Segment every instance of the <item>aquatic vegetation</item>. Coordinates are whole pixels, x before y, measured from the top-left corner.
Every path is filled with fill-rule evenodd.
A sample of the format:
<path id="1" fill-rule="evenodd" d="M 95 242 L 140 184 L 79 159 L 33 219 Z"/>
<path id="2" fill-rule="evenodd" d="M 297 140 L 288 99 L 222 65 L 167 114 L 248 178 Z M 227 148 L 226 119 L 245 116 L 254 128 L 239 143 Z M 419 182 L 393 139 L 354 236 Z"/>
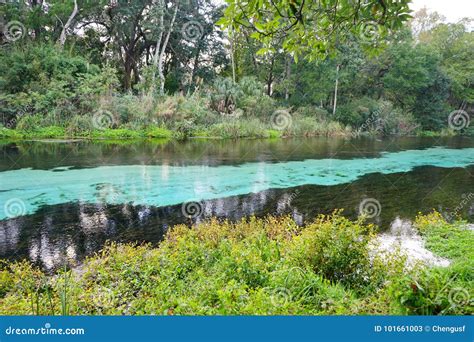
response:
<path id="1" fill-rule="evenodd" d="M 80 201 L 88 203 L 110 203 L 115 204 L 132 202 L 136 205 L 145 205 L 162 206 L 179 204 L 197 196 L 201 201 L 256 192 L 271 189 L 281 189 L 308 184 L 323 185 L 332 185 L 350 183 L 368 174 L 378 172 L 385 174 L 390 174 L 409 171 L 420 166 L 430 165 L 440 167 L 465 167 L 474 163 L 474 148 L 458 149 L 431 148 L 423 150 L 409 150 L 397 152 L 387 152 L 376 158 L 330 159 L 308 159 L 301 161 L 290 161 L 275 163 L 264 163 L 256 162 L 233 165 L 208 166 L 192 165 L 188 166 L 164 165 L 104 165 L 83 169 L 67 168 L 58 173 L 55 169 L 41 170 L 24 168 L 20 170 L 11 170 L 0 173 L 0 179 L 5 185 L 0 193 L 0 202 L 6 203 L 11 199 L 18 199 L 23 209 L 22 215 L 35 212 L 43 205 Z M 107 184 L 114 190 L 112 195 L 105 198 L 95 190 L 98 184 Z M 133 139 L 133 131 L 120 130 L 120 136 L 105 133 L 111 139 L 126 135 Z M 0 206 L 0 219 L 9 217 L 7 206 Z M 195 191 L 195 185 L 200 184 L 199 195 Z M 146 177 L 142 174 L 145 168 L 147 172 Z M 42 179 L 41 184 L 37 184 L 37 179 Z M 204 171 L 207 177 L 201 177 Z M 266 174 L 262 180 L 261 174 Z M 162 178 L 165 171 L 167 176 Z"/>
<path id="2" fill-rule="evenodd" d="M 47 275 L 27 262 L 2 262 L 0 273 L 0 314 L 153 314 L 164 315 L 185 314 L 223 315 L 236 314 L 466 314 L 472 313 L 472 258 L 459 257 L 453 266 L 445 268 L 431 268 L 421 265 L 407 269 L 403 257 L 395 251 L 390 255 L 370 256 L 374 227 L 364 224 L 361 220 L 354 222 L 342 217 L 339 212 L 326 216 L 322 215 L 305 227 L 300 227 L 288 217 L 258 219 L 253 217 L 234 223 L 211 220 L 191 228 L 183 225 L 177 226 L 169 230 L 164 241 L 158 246 L 111 243 L 99 253 L 89 258 L 75 270 L 61 271 L 55 275 Z M 417 225 L 423 224 L 422 232 L 432 229 L 432 239 L 440 232 L 433 224 L 432 216 L 419 216 Z M 449 224 L 438 217 L 437 222 L 454 233 L 464 229 L 461 223 Z M 465 243 L 472 242 L 474 232 L 468 231 L 469 235 L 448 235 L 445 240 L 460 239 Z"/>

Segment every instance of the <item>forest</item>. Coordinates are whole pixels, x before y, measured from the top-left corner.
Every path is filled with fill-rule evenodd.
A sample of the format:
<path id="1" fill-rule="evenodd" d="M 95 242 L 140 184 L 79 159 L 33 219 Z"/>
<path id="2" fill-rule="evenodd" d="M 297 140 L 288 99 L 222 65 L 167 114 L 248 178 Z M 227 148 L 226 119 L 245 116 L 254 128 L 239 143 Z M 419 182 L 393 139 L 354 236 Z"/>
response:
<path id="1" fill-rule="evenodd" d="M 5 0 L 0 1 L 0 315 L 315 315 L 472 315 L 474 311 L 474 128 L 470 121 L 474 108 L 474 35 L 472 19 L 449 20 L 427 7 L 415 11 L 408 0 Z M 461 338 L 466 335 L 444 334 L 432 338 Z M 404 337 L 432 337 L 426 331 Z M 258 339 L 266 333 L 259 325 Z"/>
<path id="2" fill-rule="evenodd" d="M 474 33 L 470 31 L 470 18 L 448 24 L 440 14 L 424 9 L 411 14 L 406 1 L 388 2 L 390 6 L 382 6 L 376 1 L 328 1 L 319 9 L 284 0 L 265 4 L 252 0 L 244 11 L 241 0 L 230 0 L 226 3 L 206 0 L 72 1 L 23 0 L 0 3 L 2 30 L 0 56 L 0 101 L 1 121 L 0 136 L 6 138 L 52 138 L 71 137 L 119 139 L 123 138 L 252 137 L 268 138 L 298 136 L 368 135 L 441 135 L 470 134 L 469 117 L 474 101 L 474 60 Z"/>

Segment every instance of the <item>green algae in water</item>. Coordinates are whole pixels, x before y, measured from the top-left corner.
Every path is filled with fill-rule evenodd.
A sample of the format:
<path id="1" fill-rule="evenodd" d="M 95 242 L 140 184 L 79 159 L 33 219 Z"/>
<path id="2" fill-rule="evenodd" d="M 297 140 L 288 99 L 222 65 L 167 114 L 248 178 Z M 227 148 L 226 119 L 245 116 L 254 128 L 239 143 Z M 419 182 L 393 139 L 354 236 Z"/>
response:
<path id="1" fill-rule="evenodd" d="M 131 203 L 138 205 L 165 206 L 191 201 L 206 200 L 258 192 L 273 188 L 285 188 L 309 184 L 320 185 L 334 185 L 352 182 L 364 175 L 372 173 L 388 174 L 409 171 L 416 167 L 427 165 L 446 168 L 465 167 L 474 164 L 474 148 L 457 149 L 432 148 L 424 150 L 413 150 L 391 153 L 384 153 L 378 158 L 362 158 L 346 160 L 336 159 L 313 159 L 276 163 L 247 163 L 233 166 L 229 165 L 216 166 L 196 165 L 191 166 L 149 165 L 104 166 L 84 169 L 71 169 L 65 166 L 49 170 L 24 169 L 0 172 L 1 189 L 0 196 L 0 220 L 16 215 L 22 215 L 34 212 L 43 205 L 51 205 L 74 202 L 122 204 Z"/>

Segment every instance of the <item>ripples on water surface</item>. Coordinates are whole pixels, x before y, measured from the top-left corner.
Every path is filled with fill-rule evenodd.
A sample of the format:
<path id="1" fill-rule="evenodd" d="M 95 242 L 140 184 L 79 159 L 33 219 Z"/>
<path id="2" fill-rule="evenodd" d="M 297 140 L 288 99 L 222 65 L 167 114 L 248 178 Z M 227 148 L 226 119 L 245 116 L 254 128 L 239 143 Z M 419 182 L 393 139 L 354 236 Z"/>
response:
<path id="1" fill-rule="evenodd" d="M 381 205 L 381 213 L 372 220 L 385 230 L 394 219 L 413 219 L 417 213 L 436 209 L 446 214 L 454 212 L 472 222 L 474 218 L 474 140 L 467 138 L 444 139 L 408 138 L 381 141 L 369 139 L 330 139 L 213 141 L 199 140 L 182 143 L 145 142 L 130 144 L 72 142 L 66 143 L 40 142 L 2 143 L 0 161 L 0 258 L 29 258 L 50 270 L 68 260 L 77 261 L 101 248 L 106 240 L 159 242 L 167 228 L 178 223 L 194 223 L 212 216 L 235 220 L 248 215 L 291 214 L 298 223 L 313 219 L 318 213 L 328 213 L 337 208 L 344 208 L 349 218 L 358 216 L 359 204 L 365 199 L 376 199 Z M 199 201 L 197 217 L 186 217 L 183 213 L 183 202 Z M 18 213 L 24 215 L 9 218 Z"/>

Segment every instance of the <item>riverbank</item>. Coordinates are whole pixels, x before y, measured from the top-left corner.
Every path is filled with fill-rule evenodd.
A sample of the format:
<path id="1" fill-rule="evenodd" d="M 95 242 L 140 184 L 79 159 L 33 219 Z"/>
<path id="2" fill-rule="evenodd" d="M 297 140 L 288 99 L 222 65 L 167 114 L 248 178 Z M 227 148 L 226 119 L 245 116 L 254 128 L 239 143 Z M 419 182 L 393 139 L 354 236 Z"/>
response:
<path id="1" fill-rule="evenodd" d="M 191 229 L 185 226 L 177 226 L 169 230 L 164 241 L 157 247 L 147 245 L 111 244 L 98 254 L 89 258 L 74 271 L 61 271 L 54 275 L 47 275 L 27 262 L 2 262 L 0 276 L 0 314 L 70 314 L 74 315 L 97 314 L 216 315 L 249 314 L 253 315 L 300 314 L 472 314 L 473 255 L 474 233 L 462 222 L 448 223 L 437 213 L 418 217 L 414 226 L 423 237 L 427 248 L 437 255 L 451 260 L 449 267 L 432 267 L 419 263 L 406 266 L 406 258 L 401 251 L 375 255 L 371 254 L 375 240 L 375 227 L 343 218 L 338 212 L 329 216 L 322 216 L 304 227 L 299 227 L 292 219 L 268 217 L 264 219 L 250 218 L 234 224 L 212 220 Z"/>
<path id="2" fill-rule="evenodd" d="M 290 132 L 255 126 L 251 129 L 244 129 L 238 124 L 234 126 L 212 126 L 207 129 L 198 129 L 185 132 L 173 130 L 162 127 L 152 127 L 148 129 L 134 130 L 125 128 L 101 130 L 97 129 L 79 134 L 69 133 L 66 128 L 55 126 L 44 127 L 32 130 L 11 129 L 0 127 L 0 140 L 5 140 L 58 139 L 58 140 L 69 139 L 104 140 L 133 140 L 156 139 L 169 139 L 182 140 L 190 138 L 225 139 L 251 138 L 258 139 L 266 139 L 300 137 L 316 137 L 316 136 L 339 137 L 377 136 L 377 132 L 367 133 L 359 133 L 348 126 L 344 128 L 340 125 L 336 123 L 330 127 L 322 127 L 315 129 L 310 129 L 306 130 L 302 129 Z M 422 131 L 416 132 L 411 136 L 428 137 L 449 137 L 457 135 L 454 131 L 448 130 L 443 130 L 438 132 L 430 131 Z"/>

